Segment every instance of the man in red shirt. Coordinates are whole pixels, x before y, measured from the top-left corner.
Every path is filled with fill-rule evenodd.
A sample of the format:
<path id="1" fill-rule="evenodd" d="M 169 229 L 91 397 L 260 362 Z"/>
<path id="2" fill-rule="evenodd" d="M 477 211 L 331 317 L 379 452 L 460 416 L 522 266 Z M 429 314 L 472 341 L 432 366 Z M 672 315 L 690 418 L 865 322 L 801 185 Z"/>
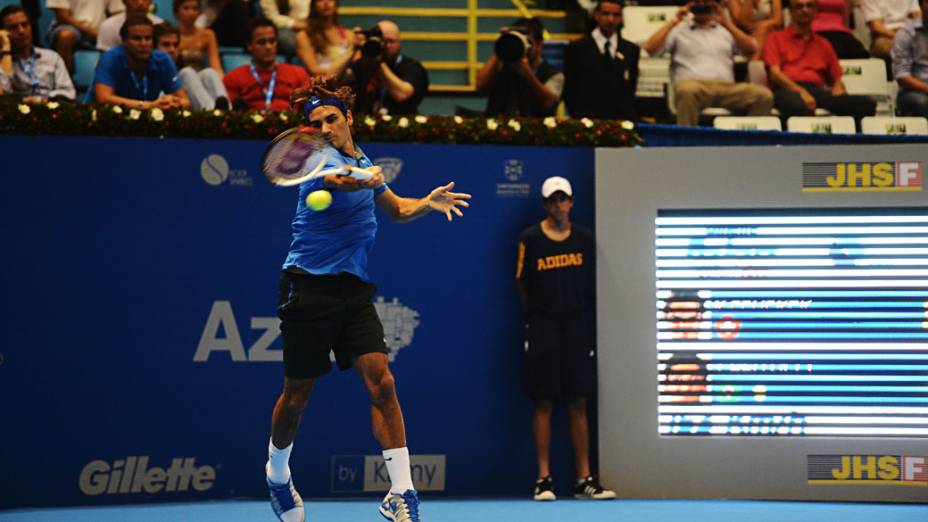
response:
<path id="1" fill-rule="evenodd" d="M 847 95 L 841 78 L 842 70 L 837 57 L 830 43 L 812 31 L 811 24 L 818 11 L 817 0 L 792 0 L 789 5 L 791 25 L 785 29 L 769 35 L 764 45 L 763 55 L 774 92 L 774 104 L 784 118 L 796 115 L 813 115 L 816 108 L 820 107 L 834 114 L 853 116 L 857 119 L 874 114 L 876 103 L 871 97 Z"/>
<path id="2" fill-rule="evenodd" d="M 277 62 L 277 28 L 272 21 L 264 17 L 257 17 L 250 22 L 248 28 L 249 39 L 245 47 L 252 56 L 251 61 L 228 72 L 223 79 L 232 106 L 257 110 L 265 110 L 280 111 L 289 109 L 289 99 L 292 91 L 308 82 L 308 74 L 303 67 Z"/>

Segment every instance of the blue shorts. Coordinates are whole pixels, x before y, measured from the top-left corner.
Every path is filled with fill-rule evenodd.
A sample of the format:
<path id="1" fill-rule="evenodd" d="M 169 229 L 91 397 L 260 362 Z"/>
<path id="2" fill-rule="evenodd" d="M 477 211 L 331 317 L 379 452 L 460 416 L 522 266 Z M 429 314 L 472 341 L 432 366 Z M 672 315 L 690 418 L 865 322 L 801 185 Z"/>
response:
<path id="1" fill-rule="evenodd" d="M 554 317 L 532 314 L 526 326 L 523 350 L 523 391 L 534 400 L 576 399 L 590 396 L 596 392 L 596 351 L 595 328 L 591 313 L 583 313 L 568 317 Z"/>

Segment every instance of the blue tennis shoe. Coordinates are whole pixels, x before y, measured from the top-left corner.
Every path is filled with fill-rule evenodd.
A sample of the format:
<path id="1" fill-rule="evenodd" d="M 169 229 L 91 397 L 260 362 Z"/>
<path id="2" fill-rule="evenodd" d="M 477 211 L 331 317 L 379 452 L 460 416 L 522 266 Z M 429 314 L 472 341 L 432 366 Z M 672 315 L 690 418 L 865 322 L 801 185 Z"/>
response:
<path id="1" fill-rule="evenodd" d="M 419 511 L 419 499 L 415 490 L 410 489 L 405 491 L 402 495 L 392 493 L 388 493 L 381 505 L 379 511 L 383 517 L 390 521 L 397 522 L 420 522 Z"/>

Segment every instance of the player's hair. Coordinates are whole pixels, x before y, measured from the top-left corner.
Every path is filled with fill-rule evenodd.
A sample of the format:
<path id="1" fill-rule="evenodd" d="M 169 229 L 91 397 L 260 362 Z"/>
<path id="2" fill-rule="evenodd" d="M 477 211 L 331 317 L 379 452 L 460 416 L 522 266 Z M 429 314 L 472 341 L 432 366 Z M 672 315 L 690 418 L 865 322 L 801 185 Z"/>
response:
<path id="1" fill-rule="evenodd" d="M 302 114 L 303 106 L 314 96 L 322 98 L 335 98 L 345 106 L 346 110 L 351 110 L 355 101 L 356 95 L 350 87 L 346 86 L 340 86 L 337 80 L 334 76 L 324 75 L 312 76 L 307 84 L 294 90 L 291 94 L 290 99 L 290 105 L 292 109 L 298 113 Z"/>
<path id="2" fill-rule="evenodd" d="M 28 13 L 21 5 L 12 4 L 3 8 L 0 12 L 0 29 L 5 25 L 5 21 L 6 17 L 16 13 L 20 12 L 24 13 L 28 20 L 31 22 L 31 18 Z"/>
<path id="3" fill-rule="evenodd" d="M 155 46 L 157 46 L 159 41 L 166 36 L 174 34 L 180 36 L 179 31 L 176 27 L 167 22 L 163 22 L 154 26 L 153 37 L 153 41 Z"/>
<path id="4" fill-rule="evenodd" d="M 138 15 L 132 15 L 128 16 L 120 28 L 119 33 L 120 37 L 124 40 L 128 37 L 128 28 L 139 25 L 146 25 L 152 28 L 154 25 L 146 15 L 140 14 Z"/>

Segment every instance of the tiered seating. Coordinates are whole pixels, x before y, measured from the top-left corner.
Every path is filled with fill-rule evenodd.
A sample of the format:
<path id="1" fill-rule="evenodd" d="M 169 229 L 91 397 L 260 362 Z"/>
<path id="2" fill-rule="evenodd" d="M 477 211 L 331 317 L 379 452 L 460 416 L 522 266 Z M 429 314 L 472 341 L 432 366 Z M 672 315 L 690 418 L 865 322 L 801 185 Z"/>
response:
<path id="1" fill-rule="evenodd" d="M 863 118 L 861 122 L 861 131 L 863 134 L 902 135 L 924 135 L 928 134 L 928 119 L 920 117 L 872 116 Z"/>
<path id="2" fill-rule="evenodd" d="M 854 118 L 849 116 L 794 116 L 787 119 L 787 130 L 791 132 L 819 133 L 832 134 L 854 134 L 856 130 Z"/>

